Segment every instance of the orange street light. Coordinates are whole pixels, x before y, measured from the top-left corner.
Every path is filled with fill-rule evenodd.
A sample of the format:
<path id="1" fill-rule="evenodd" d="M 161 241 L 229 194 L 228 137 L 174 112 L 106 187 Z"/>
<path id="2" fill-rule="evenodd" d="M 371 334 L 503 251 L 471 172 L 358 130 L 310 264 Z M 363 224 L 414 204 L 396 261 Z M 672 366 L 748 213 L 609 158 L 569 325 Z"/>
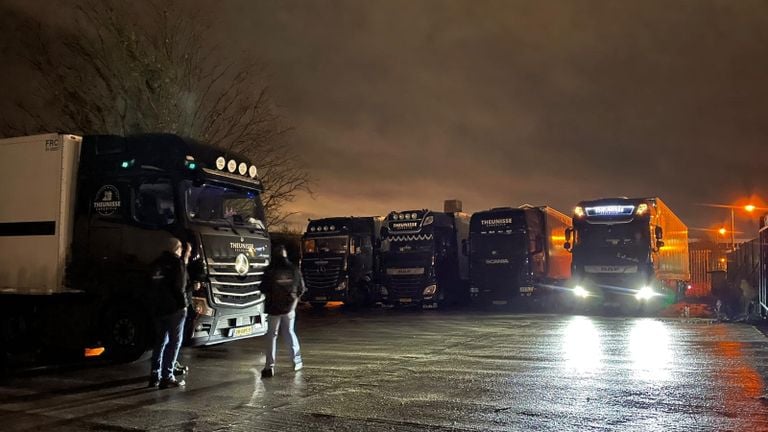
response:
<path id="1" fill-rule="evenodd" d="M 747 204 L 749 205 L 745 205 L 744 208 L 746 211 L 751 213 L 752 212 L 756 209 L 756 206 L 751 204 Z"/>
<path id="2" fill-rule="evenodd" d="M 727 232 L 726 228 L 722 227 L 718 230 L 718 231 L 720 235 L 723 235 L 724 236 Z"/>

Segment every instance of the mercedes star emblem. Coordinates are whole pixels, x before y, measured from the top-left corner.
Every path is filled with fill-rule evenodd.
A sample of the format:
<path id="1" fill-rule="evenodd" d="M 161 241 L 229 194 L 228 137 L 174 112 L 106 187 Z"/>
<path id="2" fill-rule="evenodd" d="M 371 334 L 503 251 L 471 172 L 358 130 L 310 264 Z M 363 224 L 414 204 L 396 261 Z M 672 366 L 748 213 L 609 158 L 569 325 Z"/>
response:
<path id="1" fill-rule="evenodd" d="M 238 275 L 243 276 L 247 275 L 250 266 L 248 258 L 245 254 L 241 253 L 236 257 L 235 262 L 235 270 Z"/>

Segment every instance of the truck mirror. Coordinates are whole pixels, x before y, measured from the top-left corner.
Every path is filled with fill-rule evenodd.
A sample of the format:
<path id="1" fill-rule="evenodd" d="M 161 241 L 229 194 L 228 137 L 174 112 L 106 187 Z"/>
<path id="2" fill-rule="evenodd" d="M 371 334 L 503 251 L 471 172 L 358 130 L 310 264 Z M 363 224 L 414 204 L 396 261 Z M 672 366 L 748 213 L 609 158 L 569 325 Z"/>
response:
<path id="1" fill-rule="evenodd" d="M 462 247 L 462 254 L 466 256 L 468 255 L 467 240 L 465 239 L 463 239 L 461 249 Z"/>
<path id="2" fill-rule="evenodd" d="M 656 248 L 659 249 L 663 247 L 664 247 L 665 244 L 664 241 L 660 240 L 657 240 L 656 243 Z"/>
<path id="3" fill-rule="evenodd" d="M 570 251 L 571 249 L 571 243 L 568 241 L 566 241 L 563 246 L 565 250 Z"/>
<path id="4" fill-rule="evenodd" d="M 573 232 L 572 228 L 567 228 L 565 231 L 565 236 L 566 244 L 570 244 L 569 243 L 571 240 L 572 234 Z M 566 247 L 566 249 L 569 249 L 571 247 Z"/>
<path id="5" fill-rule="evenodd" d="M 662 228 L 657 226 L 655 229 L 655 236 L 657 240 L 661 240 L 663 237 L 663 232 Z"/>

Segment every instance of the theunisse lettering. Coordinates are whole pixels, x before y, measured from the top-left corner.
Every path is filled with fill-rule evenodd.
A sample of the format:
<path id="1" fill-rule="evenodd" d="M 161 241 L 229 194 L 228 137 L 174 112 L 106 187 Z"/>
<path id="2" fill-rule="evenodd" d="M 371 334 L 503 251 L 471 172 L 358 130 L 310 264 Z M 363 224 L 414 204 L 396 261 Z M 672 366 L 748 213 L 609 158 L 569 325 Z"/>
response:
<path id="1" fill-rule="evenodd" d="M 499 219 L 481 220 L 481 225 L 484 226 L 491 226 L 502 225 L 511 224 L 513 223 L 512 218 L 501 218 Z"/>
<path id="2" fill-rule="evenodd" d="M 230 242 L 230 248 L 234 250 L 241 250 L 248 251 L 253 250 L 255 249 L 255 245 L 251 243 L 244 243 Z"/>
<path id="3" fill-rule="evenodd" d="M 418 223 L 416 222 L 405 222 L 401 223 L 393 223 L 392 225 L 393 229 L 397 230 L 408 229 L 412 229 L 418 227 Z"/>

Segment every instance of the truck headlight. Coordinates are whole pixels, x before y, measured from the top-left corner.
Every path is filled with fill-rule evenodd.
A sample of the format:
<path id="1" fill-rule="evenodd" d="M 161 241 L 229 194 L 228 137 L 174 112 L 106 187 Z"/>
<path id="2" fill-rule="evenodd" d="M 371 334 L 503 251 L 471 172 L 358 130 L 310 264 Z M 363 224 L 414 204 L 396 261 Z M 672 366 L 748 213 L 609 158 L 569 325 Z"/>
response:
<path id="1" fill-rule="evenodd" d="M 209 307 L 206 298 L 200 297 L 193 297 L 192 300 L 194 308 L 197 314 L 207 316 L 213 317 L 215 314 L 215 309 Z"/>
<path id="2" fill-rule="evenodd" d="M 426 287 L 423 291 L 423 296 L 426 297 L 432 296 L 435 294 L 437 289 L 437 285 L 433 284 Z"/>
<path id="3" fill-rule="evenodd" d="M 348 281 L 344 280 L 339 283 L 339 285 L 334 289 L 337 291 L 342 291 L 346 289 L 347 287 L 347 282 Z"/>
<path id="4" fill-rule="evenodd" d="M 648 286 L 643 286 L 635 295 L 636 299 L 641 300 L 647 300 L 657 295 L 653 290 L 652 288 Z"/>
<path id="5" fill-rule="evenodd" d="M 580 285 L 576 285 L 573 290 L 574 294 L 578 297 L 585 298 L 589 296 L 589 291 L 588 291 Z"/>

